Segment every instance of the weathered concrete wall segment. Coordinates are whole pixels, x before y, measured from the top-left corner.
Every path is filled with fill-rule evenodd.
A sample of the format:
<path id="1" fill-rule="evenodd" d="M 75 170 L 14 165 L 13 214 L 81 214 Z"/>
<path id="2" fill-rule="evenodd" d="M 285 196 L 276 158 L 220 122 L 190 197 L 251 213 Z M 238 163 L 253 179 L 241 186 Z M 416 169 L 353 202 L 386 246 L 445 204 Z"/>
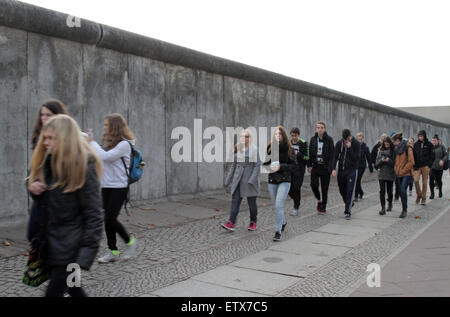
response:
<path id="1" fill-rule="evenodd" d="M 104 114 L 118 112 L 127 117 L 148 163 L 144 178 L 132 189 L 132 197 L 139 200 L 218 189 L 222 187 L 225 170 L 224 163 L 176 163 L 171 160 L 171 147 L 177 141 L 170 139 L 172 130 L 182 125 L 193 131 L 195 118 L 203 119 L 203 129 L 212 126 L 218 127 L 224 131 L 226 127 L 270 127 L 282 124 L 288 128 L 299 125 L 303 138 L 309 139 L 314 131 L 314 123 L 319 119 L 328 122 L 328 132 L 337 140 L 343 127 L 365 132 L 371 146 L 381 133 L 402 130 L 407 135 L 415 136 L 420 128 L 441 135 L 446 143 L 450 140 L 449 133 L 450 126 L 316 85 L 184 48 L 81 19 L 81 28 L 70 28 L 66 26 L 67 15 L 10 0 L 0 0 L 0 105 L 3 111 L 1 116 L 0 175 L 0 222 L 25 220 L 27 215 L 28 200 L 23 181 L 26 176 L 30 155 L 30 138 L 39 107 L 46 98 L 59 98 L 65 102 L 71 115 L 76 119 L 82 129 L 93 128 L 97 140 L 101 138 Z M 204 146 L 210 140 L 203 140 Z"/>

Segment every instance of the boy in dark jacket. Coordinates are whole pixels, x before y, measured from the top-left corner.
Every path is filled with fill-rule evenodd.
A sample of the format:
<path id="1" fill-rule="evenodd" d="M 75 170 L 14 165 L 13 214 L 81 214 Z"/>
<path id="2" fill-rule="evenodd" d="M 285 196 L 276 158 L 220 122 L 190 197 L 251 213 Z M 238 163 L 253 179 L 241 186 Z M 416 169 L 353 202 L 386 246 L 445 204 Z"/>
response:
<path id="1" fill-rule="evenodd" d="M 422 129 L 418 134 L 418 141 L 414 145 L 414 159 L 415 163 L 413 173 L 415 187 L 417 196 L 416 199 L 416 205 L 421 201 L 421 205 L 425 205 L 426 199 L 427 190 L 429 174 L 430 174 L 430 169 L 434 161 L 434 152 L 432 151 L 433 147 L 432 143 L 427 139 L 426 132 Z M 422 175 L 422 191 L 420 188 L 419 181 Z"/>
<path id="2" fill-rule="evenodd" d="M 304 140 L 299 138 L 300 134 L 299 128 L 293 128 L 290 132 L 292 138 L 291 141 L 292 148 L 296 159 L 296 164 L 294 170 L 292 174 L 292 181 L 289 193 L 289 195 L 294 201 L 294 208 L 290 215 L 296 216 L 299 214 L 299 210 L 301 198 L 301 187 L 303 183 L 305 171 L 306 166 L 309 159 L 309 154 L 308 143 Z"/>
<path id="3" fill-rule="evenodd" d="M 370 172 L 371 173 L 373 173 L 373 168 L 371 156 L 369 148 L 365 143 L 365 138 L 363 133 L 359 132 L 357 135 L 358 141 L 360 142 L 361 146 L 360 158 L 359 159 L 358 174 L 355 193 L 355 197 L 354 202 L 358 201 L 358 196 L 361 200 L 362 199 L 364 194 L 361 184 L 361 180 L 366 168 L 366 161 L 367 161 Z"/>
<path id="4" fill-rule="evenodd" d="M 358 173 L 359 160 L 361 149 L 360 143 L 352 136 L 350 130 L 344 129 L 342 133 L 342 139 L 336 143 L 334 155 L 332 176 L 338 178 L 338 184 L 340 193 L 345 203 L 345 213 L 347 221 L 351 219 L 351 212 Z M 336 166 L 338 163 L 338 173 L 336 170 Z"/>
<path id="5" fill-rule="evenodd" d="M 310 185 L 315 196 L 318 201 L 317 206 L 317 210 L 319 214 L 326 214 L 327 199 L 334 154 L 334 141 L 326 132 L 326 124 L 322 121 L 316 122 L 316 133 L 310 140 L 309 152 L 310 158 L 307 164 L 308 166 L 308 172 L 311 173 L 311 178 Z M 319 189 L 319 179 L 321 184 L 322 198 Z"/>

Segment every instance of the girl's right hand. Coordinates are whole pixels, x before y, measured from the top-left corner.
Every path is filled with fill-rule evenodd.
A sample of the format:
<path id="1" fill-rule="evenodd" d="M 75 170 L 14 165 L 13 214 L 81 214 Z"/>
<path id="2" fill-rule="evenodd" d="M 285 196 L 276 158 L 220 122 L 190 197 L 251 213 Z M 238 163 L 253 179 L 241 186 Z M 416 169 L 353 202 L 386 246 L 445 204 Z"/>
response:
<path id="1" fill-rule="evenodd" d="M 33 194 L 37 196 L 41 194 L 46 190 L 47 190 L 47 185 L 38 181 L 37 181 L 30 183 L 28 186 L 28 190 Z"/>

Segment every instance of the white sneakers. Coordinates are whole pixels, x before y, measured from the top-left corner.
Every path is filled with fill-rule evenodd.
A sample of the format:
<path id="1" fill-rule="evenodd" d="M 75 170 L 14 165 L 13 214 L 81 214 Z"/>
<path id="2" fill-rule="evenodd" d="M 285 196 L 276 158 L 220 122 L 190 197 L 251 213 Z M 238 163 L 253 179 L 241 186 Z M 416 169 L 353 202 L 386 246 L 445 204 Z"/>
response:
<path id="1" fill-rule="evenodd" d="M 130 236 L 130 241 L 127 245 L 125 250 L 123 253 L 123 259 L 126 260 L 130 259 L 134 254 L 136 251 L 136 239 L 134 236 Z M 100 263 L 106 263 L 118 261 L 120 258 L 120 254 L 118 250 L 113 251 L 109 250 L 107 254 L 104 256 L 98 259 L 99 264 Z"/>
<path id="2" fill-rule="evenodd" d="M 130 236 L 130 241 L 127 245 L 126 249 L 124 252 L 124 257 L 122 257 L 126 260 L 131 258 L 134 254 L 136 250 L 136 240 L 134 236 Z"/>
<path id="3" fill-rule="evenodd" d="M 107 251 L 109 252 L 104 256 L 98 259 L 98 262 L 101 263 L 105 263 L 114 262 L 118 260 L 120 256 L 118 251 Z M 114 254 L 112 253 L 114 252 Z"/>

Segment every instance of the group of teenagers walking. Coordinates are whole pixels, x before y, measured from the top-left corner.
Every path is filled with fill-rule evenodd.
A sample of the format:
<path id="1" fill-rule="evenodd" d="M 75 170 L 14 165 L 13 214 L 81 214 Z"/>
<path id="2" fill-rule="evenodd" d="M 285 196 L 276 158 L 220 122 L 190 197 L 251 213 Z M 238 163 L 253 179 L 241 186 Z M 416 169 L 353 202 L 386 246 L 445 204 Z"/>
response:
<path id="1" fill-rule="evenodd" d="M 101 145 L 94 141 L 92 132 L 83 133 L 77 123 L 68 113 L 66 106 L 58 99 L 47 100 L 40 108 L 32 136 L 32 155 L 29 174 L 26 185 L 33 201 L 30 214 L 27 236 L 30 243 L 30 251 L 24 281 L 28 285 L 37 286 L 50 279 L 45 295 L 50 297 L 67 296 L 78 297 L 87 296 L 81 286 L 69 287 L 67 281 L 70 273 L 66 268 L 75 262 L 82 270 L 89 270 L 97 257 L 104 227 L 106 234 L 108 249 L 105 255 L 96 259 L 100 263 L 107 263 L 130 258 L 135 254 L 137 241 L 118 220 L 121 209 L 129 197 L 129 178 L 130 158 L 136 139 L 123 116 L 119 114 L 109 114 L 104 117 Z M 279 241 L 287 223 L 284 211 L 285 202 L 288 194 L 294 199 L 293 215 L 298 215 L 301 197 L 300 191 L 307 166 L 311 176 L 311 187 L 317 199 L 317 211 L 322 214 L 326 213 L 328 188 L 330 181 L 330 175 L 337 176 L 341 195 L 345 202 L 346 219 L 350 219 L 355 193 L 362 199 L 361 177 L 368 161 L 372 172 L 372 162 L 362 134 L 358 134 L 359 141 L 355 140 L 348 129 L 343 130 L 342 140 L 334 144 L 333 139 L 327 135 L 325 122 L 317 122 L 315 135 L 309 143 L 299 138 L 300 129 L 292 129 L 290 140 L 284 127 L 278 126 L 267 149 L 267 157 L 261 162 L 257 148 L 251 141 L 251 132 L 245 129 L 240 135 L 240 141 L 234 147 L 234 161 L 226 179 L 226 185 L 232 183 L 232 204 L 229 222 L 222 226 L 228 230 L 234 230 L 241 200 L 246 196 L 250 209 L 250 221 L 249 230 L 257 230 L 257 210 L 256 199 L 259 194 L 259 176 L 261 164 L 269 169 L 268 182 L 269 190 L 276 214 L 276 232 L 273 240 Z M 406 217 L 406 188 L 415 166 L 422 175 L 427 175 L 426 166 L 438 169 L 442 165 L 426 160 L 428 150 L 438 153 L 435 148 L 431 149 L 428 143 L 419 144 L 414 156 L 412 148 L 403 141 L 401 133 L 392 137 L 394 144 L 387 138 L 382 140 L 374 165 L 380 169 L 380 182 L 388 191 L 388 202 L 393 197 L 389 193 L 395 176 L 400 180 L 403 209 Z M 442 190 L 442 173 L 432 173 Z M 124 241 L 124 248 L 120 251 L 117 245 L 117 234 Z M 447 155 L 444 148 L 439 154 Z M 414 161 L 417 153 L 419 160 Z"/>
<path id="2" fill-rule="evenodd" d="M 67 266 L 72 263 L 77 263 L 82 270 L 89 270 L 98 254 L 104 226 L 109 251 L 105 255 L 97 259 L 100 264 L 117 261 L 121 255 L 124 260 L 131 258 L 136 250 L 136 238 L 128 233 L 118 219 L 121 208 L 127 200 L 129 192 L 129 184 L 127 170 L 130 165 L 131 144 L 135 143 L 135 138 L 124 117 L 119 114 L 110 114 L 104 117 L 104 132 L 101 146 L 94 140 L 91 132 L 83 133 L 74 119 L 69 116 L 65 104 L 59 100 L 53 99 L 45 102 L 40 108 L 32 138 L 32 155 L 27 188 L 33 199 L 27 235 L 30 246 L 29 263 L 39 258 L 40 270 L 33 269 L 31 276 L 34 280 L 41 278 L 37 285 L 50 278 L 46 296 L 53 297 L 67 296 L 82 297 L 87 295 L 81 287 L 67 287 Z M 117 246 L 117 234 L 123 239 L 125 246 L 121 254 Z"/>
<path id="3" fill-rule="evenodd" d="M 367 166 L 372 174 L 374 168 L 378 170 L 378 175 L 380 190 L 379 194 L 381 207 L 379 214 L 384 215 L 393 209 L 393 188 L 396 183 L 396 197 L 401 197 L 402 209 L 400 218 L 407 217 L 407 188 L 415 184 L 417 196 L 416 202 L 425 205 L 428 179 L 428 175 L 431 175 L 430 181 L 431 199 L 434 199 L 435 182 L 438 187 L 440 197 L 442 197 L 442 172 L 448 164 L 448 153 L 436 134 L 429 143 L 425 131 L 418 132 L 418 142 L 404 139 L 402 132 L 392 133 L 390 138 L 385 133 L 371 151 L 365 143 L 365 135 L 360 132 L 354 137 L 349 129 L 342 129 L 342 138 L 335 144 L 332 137 L 326 133 L 326 122 L 320 121 L 316 123 L 316 133 L 308 142 L 300 138 L 300 131 L 297 127 L 290 130 L 290 139 L 284 126 L 277 126 L 266 150 L 264 162 L 260 160 L 258 148 L 251 142 L 252 134 L 248 129 L 242 131 L 238 143 L 234 148 L 234 158 L 225 181 L 225 186 L 231 185 L 232 202 L 229 220 L 220 225 L 228 231 L 235 231 L 237 218 L 242 199 L 247 197 L 250 213 L 250 223 L 247 230 L 252 231 L 257 230 L 257 208 L 256 199 L 260 192 L 259 176 L 262 165 L 268 169 L 268 189 L 275 213 L 276 227 L 273 241 L 280 241 L 287 224 L 285 213 L 285 205 L 288 195 L 293 199 L 294 205 L 291 216 L 299 215 L 302 186 L 306 169 L 310 174 L 310 185 L 317 202 L 317 213 L 326 215 L 328 198 L 328 192 L 331 176 L 337 177 L 339 191 L 345 204 L 345 219 L 351 220 L 353 204 L 365 195 L 360 182 Z M 278 149 L 278 155 L 274 156 L 272 149 Z M 422 188 L 420 188 L 420 176 L 422 176 Z M 386 209 L 386 192 L 388 205 Z"/>

